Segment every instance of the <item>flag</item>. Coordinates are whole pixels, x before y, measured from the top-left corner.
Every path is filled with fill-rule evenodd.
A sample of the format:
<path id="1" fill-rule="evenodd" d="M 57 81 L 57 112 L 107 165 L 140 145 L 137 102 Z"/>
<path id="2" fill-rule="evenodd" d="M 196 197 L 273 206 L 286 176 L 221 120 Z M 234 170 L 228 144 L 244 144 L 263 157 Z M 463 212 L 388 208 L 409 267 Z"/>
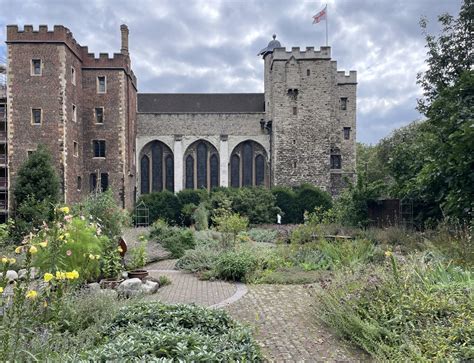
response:
<path id="1" fill-rule="evenodd" d="M 319 22 L 323 20 L 327 20 L 327 4 L 320 12 L 313 16 L 313 24 L 319 23 Z"/>

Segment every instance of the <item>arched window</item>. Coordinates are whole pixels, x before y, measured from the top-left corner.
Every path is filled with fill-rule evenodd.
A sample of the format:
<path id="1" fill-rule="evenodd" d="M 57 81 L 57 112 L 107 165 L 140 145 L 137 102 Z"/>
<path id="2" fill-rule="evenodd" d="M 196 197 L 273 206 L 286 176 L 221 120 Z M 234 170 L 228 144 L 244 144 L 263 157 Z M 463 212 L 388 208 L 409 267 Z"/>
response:
<path id="1" fill-rule="evenodd" d="M 263 186 L 268 185 L 269 180 L 266 152 L 262 146 L 256 142 L 249 140 L 243 142 L 236 146 L 232 152 L 230 160 L 230 184 L 232 187 L 253 186 Z"/>
<path id="2" fill-rule="evenodd" d="M 146 194 L 150 192 L 150 188 L 149 177 L 150 177 L 149 172 L 150 165 L 149 164 L 149 158 L 147 155 L 143 155 L 140 162 L 140 193 L 142 194 Z"/>
<path id="3" fill-rule="evenodd" d="M 170 148 L 160 141 L 155 140 L 144 146 L 140 153 L 140 193 L 144 194 L 152 192 L 158 192 L 166 189 L 170 191 L 174 191 L 174 163 L 173 154 Z"/>
<path id="4" fill-rule="evenodd" d="M 209 189 L 219 185 L 219 158 L 217 150 L 213 145 L 206 141 L 202 140 L 198 140 L 189 146 L 184 154 L 185 162 L 185 182 L 186 188 L 204 188 Z"/>

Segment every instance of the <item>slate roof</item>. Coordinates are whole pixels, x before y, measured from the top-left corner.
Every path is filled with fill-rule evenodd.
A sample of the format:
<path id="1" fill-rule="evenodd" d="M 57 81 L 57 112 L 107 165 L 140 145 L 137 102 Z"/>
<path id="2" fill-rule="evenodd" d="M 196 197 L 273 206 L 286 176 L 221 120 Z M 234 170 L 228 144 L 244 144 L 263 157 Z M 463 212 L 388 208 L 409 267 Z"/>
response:
<path id="1" fill-rule="evenodd" d="M 151 93 L 138 93 L 138 112 L 149 113 L 256 113 L 265 112 L 265 108 L 264 93 L 221 93 L 217 94 L 195 93 L 177 93 L 173 94 Z"/>

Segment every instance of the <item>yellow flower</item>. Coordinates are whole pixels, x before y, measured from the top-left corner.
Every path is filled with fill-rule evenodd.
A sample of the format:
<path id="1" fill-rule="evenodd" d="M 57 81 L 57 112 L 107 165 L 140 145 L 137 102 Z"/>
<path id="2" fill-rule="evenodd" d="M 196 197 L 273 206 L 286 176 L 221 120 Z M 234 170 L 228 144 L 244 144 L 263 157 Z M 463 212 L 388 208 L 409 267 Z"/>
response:
<path id="1" fill-rule="evenodd" d="M 46 248 L 48 244 L 48 241 L 45 240 L 45 241 L 38 243 L 38 245 L 44 248 Z"/>
<path id="2" fill-rule="evenodd" d="M 68 207 L 66 206 L 67 207 L 63 207 L 59 209 L 60 211 L 66 214 L 69 214 L 69 210 L 70 211 Z"/>
<path id="3" fill-rule="evenodd" d="M 64 235 L 59 235 L 58 239 L 61 240 L 65 239 L 64 238 Z"/>
<path id="4" fill-rule="evenodd" d="M 22 251 L 22 246 L 18 246 L 17 248 L 16 246 L 15 253 L 20 254 Z"/>
<path id="5" fill-rule="evenodd" d="M 34 290 L 29 290 L 26 295 L 27 298 L 31 299 L 35 299 L 37 296 L 38 295 L 36 291 Z"/>
<path id="6" fill-rule="evenodd" d="M 43 306 L 46 308 L 48 305 L 47 301 L 44 301 Z"/>
<path id="7" fill-rule="evenodd" d="M 69 238 L 70 237 L 70 233 L 66 232 L 64 235 L 65 238 Z"/>
<path id="8" fill-rule="evenodd" d="M 29 251 L 31 254 L 35 254 L 39 251 L 38 250 L 35 246 L 31 246 L 29 250 Z"/>
<path id="9" fill-rule="evenodd" d="M 9 261 L 7 257 L 2 257 L 1 262 L 5 264 Z"/>
<path id="10" fill-rule="evenodd" d="M 390 251 L 386 251 L 385 254 L 385 256 L 389 257 L 392 256 L 392 252 Z"/>
<path id="11" fill-rule="evenodd" d="M 4 289 L 3 287 L 0 287 L 0 294 L 3 293 Z"/>
<path id="12" fill-rule="evenodd" d="M 91 254 L 89 254 L 89 259 L 94 260 L 95 258 L 95 256 Z"/>
<path id="13" fill-rule="evenodd" d="M 14 258 L 10 258 L 9 260 L 10 264 L 15 264 L 16 263 L 16 259 Z"/>
<path id="14" fill-rule="evenodd" d="M 66 274 L 63 272 L 57 271 L 56 274 L 56 279 L 58 280 L 62 280 L 66 279 Z"/>
<path id="15" fill-rule="evenodd" d="M 45 273 L 44 276 L 44 281 L 47 282 L 51 281 L 54 277 L 54 275 L 50 273 Z"/>
<path id="16" fill-rule="evenodd" d="M 97 261 L 100 257 L 100 255 L 95 255 L 95 259 L 97 259 Z"/>
<path id="17" fill-rule="evenodd" d="M 71 271 L 73 272 L 66 272 L 66 278 L 71 280 L 76 279 L 79 277 L 79 273 L 75 270 Z"/>
<path id="18" fill-rule="evenodd" d="M 119 253 L 122 253 L 123 251 L 123 249 L 119 246 L 117 249 Z"/>

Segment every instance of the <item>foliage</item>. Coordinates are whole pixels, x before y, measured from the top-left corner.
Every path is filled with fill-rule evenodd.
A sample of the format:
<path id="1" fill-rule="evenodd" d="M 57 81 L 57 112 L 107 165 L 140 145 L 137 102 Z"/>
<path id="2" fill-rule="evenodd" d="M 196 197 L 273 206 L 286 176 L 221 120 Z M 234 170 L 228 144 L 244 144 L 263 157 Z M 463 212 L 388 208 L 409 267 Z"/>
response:
<path id="1" fill-rule="evenodd" d="M 269 189 L 259 187 L 257 188 L 241 188 L 236 190 L 231 199 L 232 201 L 232 210 L 237 213 L 248 218 L 250 224 L 272 223 L 276 220 L 276 216 L 280 211 L 276 204 L 276 199 Z"/>
<path id="2" fill-rule="evenodd" d="M 150 233 L 150 238 L 162 244 L 162 246 L 170 252 L 173 258 L 179 258 L 183 256 L 186 250 L 194 248 L 195 242 L 193 233 L 189 229 L 176 227 L 171 227 L 163 220 L 157 220 L 152 226 Z"/>
<path id="3" fill-rule="evenodd" d="M 184 189 L 180 191 L 176 194 L 176 195 L 179 201 L 180 205 L 193 204 L 197 206 L 201 203 L 207 201 L 209 195 L 206 189 Z"/>
<path id="4" fill-rule="evenodd" d="M 17 242 L 21 241 L 23 237 L 36 230 L 41 226 L 44 221 L 48 222 L 53 219 L 53 206 L 48 199 L 38 201 L 32 196 L 28 196 L 22 203 L 16 207 L 16 212 L 14 224 L 11 230 L 12 239 Z"/>
<path id="5" fill-rule="evenodd" d="M 213 361 L 261 361 L 261 354 L 248 329 L 242 327 L 236 323 L 222 310 L 211 310 L 206 308 L 190 305 L 166 305 L 159 303 L 142 303 L 123 308 L 105 330 L 99 346 L 92 351 L 81 354 L 79 358 L 92 361 L 113 360 L 133 360 L 148 361 L 158 358 L 181 361 L 194 361 L 198 362 Z"/>
<path id="6" fill-rule="evenodd" d="M 194 222 L 195 220 L 195 229 L 199 231 L 208 229 L 209 225 L 209 212 L 206 207 L 205 203 L 200 203 L 198 207 L 194 210 L 193 217 Z"/>
<path id="7" fill-rule="evenodd" d="M 158 278 L 158 282 L 160 287 L 163 287 L 172 284 L 172 282 L 170 278 L 168 276 L 164 275 L 160 275 Z"/>
<path id="8" fill-rule="evenodd" d="M 42 273 L 51 273 L 55 274 L 56 271 L 71 271 L 76 270 L 80 272 L 81 279 L 88 280 L 95 280 L 99 277 L 100 271 L 99 261 L 103 256 L 104 248 L 109 242 L 108 238 L 100 233 L 97 225 L 79 217 L 74 217 L 68 213 L 68 207 L 56 208 L 54 221 L 49 225 L 45 223 L 37 233 L 29 238 L 29 243 L 45 247 L 39 248 L 33 259 L 33 265 L 39 268 Z"/>
<path id="9" fill-rule="evenodd" d="M 21 166 L 19 170 L 14 190 L 14 199 L 18 207 L 30 197 L 39 202 L 44 201 L 51 203 L 57 203 L 59 196 L 59 179 L 55 171 L 50 153 L 44 145 L 39 145 L 37 150 L 31 154 Z"/>
<path id="10" fill-rule="evenodd" d="M 249 220 L 245 217 L 241 217 L 238 213 L 233 213 L 227 215 L 217 216 L 213 218 L 213 223 L 217 226 L 217 230 L 225 234 L 232 235 L 233 239 L 233 243 L 235 244 L 237 235 L 241 232 L 246 230 L 248 226 Z"/>
<path id="11" fill-rule="evenodd" d="M 226 280 L 237 281 L 246 281 L 251 274 L 256 270 L 259 262 L 258 257 L 248 249 L 238 249 L 227 251 L 221 254 L 218 259 L 215 268 L 216 277 Z"/>
<path id="12" fill-rule="evenodd" d="M 167 191 L 163 191 L 161 192 L 156 192 L 148 194 L 141 195 L 137 203 L 138 204 L 142 201 L 146 204 L 149 209 L 149 219 L 151 223 L 155 222 L 156 220 L 161 219 L 165 220 L 168 224 L 179 224 L 181 217 L 181 213 L 182 206 L 178 198 L 174 193 Z"/>
<path id="13" fill-rule="evenodd" d="M 297 221 L 298 222 L 303 222 L 304 213 L 305 211 L 309 212 L 313 211 L 317 206 L 323 210 L 331 209 L 332 203 L 331 196 L 327 192 L 323 191 L 317 187 L 309 184 L 303 184 L 296 188 Z"/>
<path id="14" fill-rule="evenodd" d="M 133 269 L 137 269 L 141 268 L 145 266 L 147 262 L 147 244 L 148 242 L 145 236 L 142 235 L 139 237 L 140 241 L 138 245 L 131 249 L 130 254 L 131 252 L 130 268 Z"/>
<path id="15" fill-rule="evenodd" d="M 101 271 L 104 278 L 111 279 L 117 279 L 121 273 L 124 269 L 123 267 L 121 254 L 122 250 L 121 247 L 117 246 L 116 242 L 112 240 L 108 240 L 104 247 L 102 257 Z"/>
<path id="16" fill-rule="evenodd" d="M 92 194 L 74 208 L 77 214 L 80 214 L 92 219 L 99 224 L 102 229 L 102 232 L 110 239 L 116 241 L 122 234 L 122 229 L 130 224 L 130 219 L 127 213 L 118 206 L 113 194 L 113 191 L 109 188 L 107 191 L 95 194 Z"/>
<path id="17" fill-rule="evenodd" d="M 341 335 L 358 345 L 374 356 L 376 360 L 461 360 L 470 360 L 474 355 L 472 340 L 474 333 L 473 324 L 466 323 L 474 319 L 472 305 L 473 297 L 473 277 L 471 272 L 434 260 L 428 255 L 415 258 L 400 266 L 400 260 L 390 252 L 387 252 L 388 259 L 384 266 L 372 267 L 349 274 L 342 272 L 332 284 L 317 297 L 318 315 Z"/>
<path id="18" fill-rule="evenodd" d="M 286 224 L 289 223 L 296 223 L 300 220 L 299 215 L 299 209 L 296 203 L 296 193 L 291 187 L 278 186 L 271 189 L 272 194 L 276 197 L 276 206 L 281 209 L 282 215 L 282 222 Z"/>
<path id="19" fill-rule="evenodd" d="M 274 243 L 277 241 L 278 235 L 278 231 L 270 229 L 254 228 L 253 228 L 248 231 L 248 235 L 251 240 L 255 242 L 266 243 Z"/>

